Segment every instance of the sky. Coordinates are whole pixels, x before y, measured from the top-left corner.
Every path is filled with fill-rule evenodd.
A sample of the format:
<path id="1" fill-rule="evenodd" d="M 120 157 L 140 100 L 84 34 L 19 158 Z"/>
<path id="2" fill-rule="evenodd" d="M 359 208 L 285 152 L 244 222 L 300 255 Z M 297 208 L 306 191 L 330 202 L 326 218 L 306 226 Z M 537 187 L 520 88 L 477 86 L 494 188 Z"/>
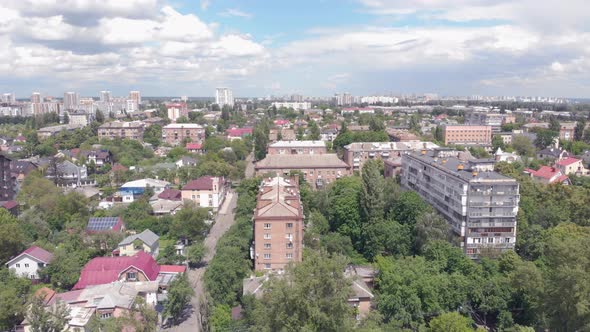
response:
<path id="1" fill-rule="evenodd" d="M 1 0 L 0 8 L 0 92 L 15 92 L 18 98 L 27 98 L 34 90 L 47 95 L 62 96 L 64 91 L 76 91 L 85 96 L 97 96 L 100 90 L 110 90 L 115 95 L 125 95 L 131 90 L 140 90 L 143 96 L 214 96 L 215 87 L 224 86 L 232 89 L 237 97 L 297 94 L 312 96 L 329 96 L 339 92 L 348 92 L 354 95 L 433 93 L 444 95 L 480 95 L 590 97 L 590 3 L 586 0 L 218 0 Z"/>

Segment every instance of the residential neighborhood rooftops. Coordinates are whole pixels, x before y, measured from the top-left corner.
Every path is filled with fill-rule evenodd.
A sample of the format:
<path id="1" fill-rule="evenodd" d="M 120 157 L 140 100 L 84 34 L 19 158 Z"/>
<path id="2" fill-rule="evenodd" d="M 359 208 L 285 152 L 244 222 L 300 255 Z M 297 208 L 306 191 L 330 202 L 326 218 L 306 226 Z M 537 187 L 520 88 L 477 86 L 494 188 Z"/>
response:
<path id="1" fill-rule="evenodd" d="M 181 199 L 181 191 L 177 189 L 172 189 L 168 188 L 163 191 L 157 196 L 159 199 L 168 200 L 176 200 L 180 201 Z"/>
<path id="2" fill-rule="evenodd" d="M 199 178 L 188 182 L 182 189 L 183 190 L 213 190 L 214 186 L 214 181 L 215 177 L 209 176 L 203 176 Z M 220 178 L 220 181 L 219 186 L 223 185 L 223 178 Z"/>
<path id="3" fill-rule="evenodd" d="M 172 123 L 163 127 L 162 129 L 203 129 L 204 127 L 198 124 L 192 123 Z"/>
<path id="4" fill-rule="evenodd" d="M 290 169 L 313 168 L 350 168 L 345 162 L 338 158 L 336 154 L 304 155 L 285 155 L 277 154 L 275 155 L 268 155 L 262 160 L 258 161 L 255 165 L 256 169 L 264 168 L 265 169 Z"/>
<path id="5" fill-rule="evenodd" d="M 557 161 L 557 163 L 555 164 L 562 166 L 566 166 L 582 161 L 579 159 L 571 157 L 567 157 L 567 158 Z"/>
<path id="6" fill-rule="evenodd" d="M 90 217 L 86 229 L 89 232 L 116 231 L 121 231 L 123 226 L 123 221 L 121 217 Z"/>
<path id="7" fill-rule="evenodd" d="M 53 254 L 37 246 L 31 246 L 20 254 L 15 257 L 6 263 L 7 265 L 16 260 L 24 255 L 28 256 L 46 264 L 50 263 L 53 258 Z"/>
<path id="8" fill-rule="evenodd" d="M 138 234 L 131 235 L 122 240 L 119 244 L 119 246 L 123 246 L 126 245 L 131 244 L 136 240 L 140 240 L 149 246 L 153 246 L 155 243 L 159 241 L 159 236 L 154 233 L 151 230 L 147 229 L 142 232 Z"/>
<path id="9" fill-rule="evenodd" d="M 326 145 L 324 141 L 311 141 L 313 140 L 300 141 L 294 140 L 296 141 L 291 141 L 281 140 L 283 141 L 278 141 L 269 145 L 269 147 L 274 148 L 295 148 L 318 147 L 326 147 Z"/>

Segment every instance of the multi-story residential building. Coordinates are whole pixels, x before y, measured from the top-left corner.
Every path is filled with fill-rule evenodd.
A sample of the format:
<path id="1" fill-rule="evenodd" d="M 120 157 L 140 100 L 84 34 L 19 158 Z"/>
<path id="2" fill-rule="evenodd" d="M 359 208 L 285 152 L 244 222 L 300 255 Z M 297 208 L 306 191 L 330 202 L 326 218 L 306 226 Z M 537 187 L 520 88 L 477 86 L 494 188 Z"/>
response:
<path id="1" fill-rule="evenodd" d="M 111 139 L 118 138 L 125 139 L 125 138 L 139 141 L 143 140 L 144 127 L 144 123 L 140 121 L 125 122 L 119 121 L 115 121 L 111 122 L 105 123 L 98 128 L 98 135 L 99 139 Z"/>
<path id="2" fill-rule="evenodd" d="M 372 159 L 393 160 L 400 158 L 403 153 L 425 149 L 430 150 L 437 148 L 439 146 L 431 142 L 412 141 L 410 142 L 363 142 L 352 143 L 344 147 L 343 160 L 350 166 L 352 170 L 361 170 L 365 162 Z"/>
<path id="3" fill-rule="evenodd" d="M 92 121 L 92 117 L 87 113 L 82 111 L 68 111 L 69 124 L 76 125 L 83 127 L 87 126 Z"/>
<path id="4" fill-rule="evenodd" d="M 470 112 L 465 115 L 465 124 L 471 125 L 488 126 L 492 127 L 492 131 L 499 132 L 503 123 L 504 115 L 499 113 L 477 112 Z"/>
<path id="5" fill-rule="evenodd" d="M 189 182 L 182 188 L 181 196 L 183 200 L 188 200 L 194 202 L 198 207 L 211 208 L 216 212 L 217 212 L 224 202 L 227 192 L 227 185 L 224 177 L 220 177 L 204 176 Z"/>
<path id="6" fill-rule="evenodd" d="M 74 110 L 78 108 L 79 104 L 79 97 L 78 93 L 74 92 L 65 92 L 64 94 L 64 98 L 63 102 L 65 111 L 66 110 Z"/>
<path id="7" fill-rule="evenodd" d="M 111 92 L 109 91 L 100 91 L 100 102 L 105 103 L 107 103 L 111 101 Z"/>
<path id="8" fill-rule="evenodd" d="M 140 91 L 130 91 L 129 95 L 129 99 L 134 101 L 135 103 L 135 105 L 141 105 L 142 99 L 141 101 L 141 96 Z"/>
<path id="9" fill-rule="evenodd" d="M 31 96 L 31 103 L 39 103 L 43 102 L 43 97 L 42 99 L 41 93 L 37 92 L 33 92 Z"/>
<path id="10" fill-rule="evenodd" d="M 257 199 L 257 204 L 254 214 L 254 241 L 251 251 L 251 255 L 254 261 L 254 270 L 259 271 L 265 271 L 282 272 L 289 263 L 302 261 L 303 247 L 303 210 L 300 198 L 299 185 L 296 177 L 290 178 L 279 176 L 263 179 Z"/>
<path id="11" fill-rule="evenodd" d="M 11 105 L 16 103 L 16 98 L 14 93 L 4 93 L 2 96 L 2 103 Z"/>
<path id="12" fill-rule="evenodd" d="M 307 102 L 273 102 L 272 105 L 278 109 L 283 108 L 291 108 L 295 110 L 306 110 L 311 108 L 311 103 Z"/>
<path id="13" fill-rule="evenodd" d="M 456 157 L 458 152 L 447 149 L 440 149 L 432 151 L 424 151 L 402 155 L 402 166 L 401 183 L 403 187 L 415 191 L 445 217 L 452 229 L 460 238 L 462 247 L 467 255 L 472 258 L 477 258 L 483 255 L 494 255 L 501 252 L 514 249 L 516 238 L 516 216 L 518 211 L 519 197 L 519 185 L 517 181 L 493 171 L 494 160 L 474 160 L 464 161 Z"/>
<path id="14" fill-rule="evenodd" d="M 175 122 L 181 117 L 188 117 L 188 108 L 186 103 L 171 103 L 166 105 L 167 109 L 167 113 L 168 117 L 171 121 Z"/>
<path id="15" fill-rule="evenodd" d="M 178 145 L 182 143 L 186 140 L 190 142 L 202 144 L 205 138 L 205 128 L 199 124 L 187 123 L 178 123 L 176 124 L 170 124 L 162 128 L 162 139 L 167 143 L 173 145 Z"/>
<path id="16" fill-rule="evenodd" d="M 475 145 L 473 144 L 482 145 L 491 145 L 492 141 L 492 126 L 464 125 L 445 125 L 443 127 L 444 145 Z"/>
<path id="17" fill-rule="evenodd" d="M 63 124 L 65 125 L 60 125 L 41 128 L 37 130 L 37 135 L 39 140 L 43 140 L 50 137 L 54 136 L 59 133 L 63 131 L 74 131 L 74 130 L 82 128 L 82 126 L 74 124 Z"/>
<path id="18" fill-rule="evenodd" d="M 268 154 L 293 154 L 291 155 L 300 154 L 322 154 L 327 153 L 327 148 L 325 142 L 321 141 L 277 141 L 277 142 L 270 144 L 267 149 Z"/>
<path id="19" fill-rule="evenodd" d="M 565 141 L 570 141 L 574 140 L 574 136 L 576 124 L 576 122 L 562 122 L 560 125 L 559 138 L 560 140 Z"/>
<path id="20" fill-rule="evenodd" d="M 220 87 L 216 89 L 216 104 L 221 108 L 226 105 L 233 107 L 234 103 L 234 99 L 233 97 L 232 90 L 228 88 L 224 87 Z"/>
<path id="21" fill-rule="evenodd" d="M 268 155 L 262 160 L 258 161 L 255 165 L 255 171 L 257 175 L 275 174 L 284 176 L 288 176 L 293 171 L 298 171 L 302 172 L 305 180 L 309 183 L 312 188 L 321 188 L 339 178 L 351 175 L 351 168 L 335 154 L 326 153 L 317 155 L 288 155 L 274 154 Z"/>
<path id="22" fill-rule="evenodd" d="M 125 110 L 129 113 L 135 112 L 138 111 L 139 108 L 137 102 L 133 99 L 127 99 L 126 101 L 126 105 Z"/>

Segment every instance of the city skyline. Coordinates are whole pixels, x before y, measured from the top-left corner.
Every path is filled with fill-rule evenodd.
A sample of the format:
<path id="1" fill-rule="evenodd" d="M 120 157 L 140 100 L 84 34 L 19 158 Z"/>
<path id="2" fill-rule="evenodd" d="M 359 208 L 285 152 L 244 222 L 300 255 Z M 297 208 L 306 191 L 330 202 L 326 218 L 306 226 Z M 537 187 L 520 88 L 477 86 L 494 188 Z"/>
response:
<path id="1" fill-rule="evenodd" d="M 133 90 L 140 90 L 143 96 L 214 96 L 216 86 L 228 86 L 236 97 L 278 95 L 297 93 L 308 96 L 330 96 L 337 92 L 349 92 L 354 95 L 371 95 L 378 91 L 402 94 L 434 92 L 440 95 L 531 96 L 586 98 L 590 96 L 590 50 L 585 46 L 590 38 L 588 19 L 590 15 L 582 1 L 572 0 L 565 5 L 556 1 L 471 1 L 457 0 L 404 2 L 393 0 L 334 0 L 269 3 L 262 1 L 243 2 L 224 0 L 181 1 L 151 0 L 108 1 L 70 0 L 65 4 L 59 1 L 9 1 L 0 4 L 0 39 L 3 43 L 0 89 L 5 92 L 14 92 L 19 99 L 38 91 L 45 95 L 60 96 L 67 91 L 76 91 L 81 96 L 98 96 L 99 91 L 108 90 L 115 96 L 124 95 Z"/>

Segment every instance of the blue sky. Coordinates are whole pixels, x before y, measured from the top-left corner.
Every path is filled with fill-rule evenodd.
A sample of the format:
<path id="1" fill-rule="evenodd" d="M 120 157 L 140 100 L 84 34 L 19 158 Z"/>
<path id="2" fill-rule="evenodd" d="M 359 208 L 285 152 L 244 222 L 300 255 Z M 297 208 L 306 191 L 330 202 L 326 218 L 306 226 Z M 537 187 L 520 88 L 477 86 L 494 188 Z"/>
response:
<path id="1" fill-rule="evenodd" d="M 139 88 L 144 95 L 193 96 L 212 96 L 216 86 L 231 86 L 236 96 L 260 96 L 298 93 L 315 96 L 326 96 L 345 91 L 358 95 L 377 94 L 438 93 L 444 95 L 528 95 L 590 97 L 590 5 L 582 0 L 415 0 L 276 0 L 4 0 L 0 5 L 0 42 L 7 46 L 0 54 L 0 89 L 25 97 L 35 90 L 48 95 L 60 95 L 66 90 L 78 91 L 83 95 L 97 95 L 100 90 L 111 90 L 117 96 Z"/>

